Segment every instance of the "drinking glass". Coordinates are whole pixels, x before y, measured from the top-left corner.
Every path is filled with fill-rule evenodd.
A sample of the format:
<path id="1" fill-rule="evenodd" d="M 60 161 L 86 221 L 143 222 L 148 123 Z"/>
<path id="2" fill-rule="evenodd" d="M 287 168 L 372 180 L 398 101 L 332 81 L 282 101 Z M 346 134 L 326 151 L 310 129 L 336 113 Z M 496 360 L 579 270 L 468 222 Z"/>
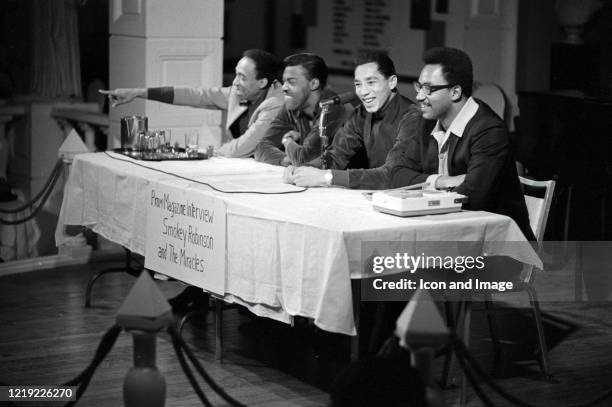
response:
<path id="1" fill-rule="evenodd" d="M 198 155 L 199 139 L 199 131 L 194 131 L 192 132 L 185 132 L 185 144 L 186 152 L 188 157 L 195 157 Z"/>
<path id="2" fill-rule="evenodd" d="M 147 143 L 148 145 L 147 138 L 147 132 L 145 131 L 139 131 L 137 137 L 137 150 L 141 151 L 145 151 L 147 148 Z"/>
<path id="3" fill-rule="evenodd" d="M 160 143 L 162 143 L 162 150 L 165 152 L 172 152 L 171 137 L 171 129 L 163 129 L 161 130 L 160 131 Z"/>
<path id="4" fill-rule="evenodd" d="M 148 142 L 148 148 L 149 152 L 154 153 L 159 153 L 160 151 L 160 136 L 159 131 L 154 131 L 149 133 Z"/>

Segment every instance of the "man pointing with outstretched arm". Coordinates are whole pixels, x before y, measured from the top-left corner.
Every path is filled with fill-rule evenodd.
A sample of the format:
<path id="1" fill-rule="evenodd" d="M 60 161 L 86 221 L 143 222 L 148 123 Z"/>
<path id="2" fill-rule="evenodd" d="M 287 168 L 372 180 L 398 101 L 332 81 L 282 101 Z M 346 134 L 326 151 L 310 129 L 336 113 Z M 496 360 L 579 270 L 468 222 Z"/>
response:
<path id="1" fill-rule="evenodd" d="M 226 111 L 222 144 L 217 150 L 220 155 L 231 157 L 248 157 L 252 156 L 256 146 L 264 136 L 269 126 L 283 104 L 283 97 L 279 80 L 283 68 L 282 61 L 268 52 L 257 49 L 251 49 L 244 52 L 235 69 L 235 76 L 231 87 L 223 87 L 197 88 L 173 86 L 150 88 L 123 88 L 100 92 L 108 94 L 112 107 L 131 102 L 137 97 L 166 103 Z"/>

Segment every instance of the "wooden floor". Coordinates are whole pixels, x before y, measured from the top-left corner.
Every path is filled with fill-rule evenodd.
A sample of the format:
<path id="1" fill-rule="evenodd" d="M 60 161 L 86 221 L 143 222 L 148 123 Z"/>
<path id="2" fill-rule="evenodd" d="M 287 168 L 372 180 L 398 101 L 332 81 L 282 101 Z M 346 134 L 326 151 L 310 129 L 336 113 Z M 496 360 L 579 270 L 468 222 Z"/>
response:
<path id="1" fill-rule="evenodd" d="M 84 286 L 94 270 L 114 265 L 100 263 L 91 265 L 56 269 L 0 277 L 0 382 L 16 385 L 59 384 L 73 378 L 89 363 L 103 333 L 114 324 L 115 313 L 135 279 L 122 273 L 102 277 L 94 288 L 93 309 L 84 309 Z M 327 391 L 333 378 L 348 362 L 348 342 L 345 337 L 323 333 L 304 321 L 293 328 L 269 320 L 255 319 L 235 308 L 224 311 L 225 359 L 222 365 L 214 361 L 213 316 L 209 314 L 205 319 L 186 327 L 184 337 L 212 377 L 234 397 L 251 406 L 319 406 L 328 404 Z M 475 311 L 471 350 L 500 385 L 519 398 L 543 406 L 568 406 L 583 402 L 612 387 L 612 303 L 548 303 L 543 305 L 547 340 L 551 346 L 550 361 L 554 376 L 551 381 L 539 378 L 537 363 L 531 361 L 535 335 L 526 313 L 519 310 L 499 318 L 504 348 L 501 365 L 494 365 L 482 313 Z M 79 406 L 122 406 L 122 379 L 132 364 L 132 342 L 129 334 L 123 332 L 112 351 L 98 369 Z M 158 366 L 167 381 L 167 406 L 190 406 L 201 405 L 182 371 L 166 335 L 161 335 L 158 341 Z M 159 286 L 169 298 L 184 288 L 177 283 L 159 282 Z M 457 404 L 458 390 L 450 389 L 443 393 L 449 405 Z M 219 397 L 204 386 L 207 395 L 215 405 L 225 405 Z M 471 390 L 469 406 L 482 405 Z M 509 405 L 492 396 L 498 405 Z M 612 399 L 598 405 L 611 406 Z"/>

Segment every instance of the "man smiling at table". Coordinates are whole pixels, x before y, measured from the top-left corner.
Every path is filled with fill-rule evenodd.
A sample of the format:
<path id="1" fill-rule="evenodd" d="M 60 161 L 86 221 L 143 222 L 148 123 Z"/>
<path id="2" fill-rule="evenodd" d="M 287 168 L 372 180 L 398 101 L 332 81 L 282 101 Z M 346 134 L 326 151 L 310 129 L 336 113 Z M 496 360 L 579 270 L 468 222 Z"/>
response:
<path id="1" fill-rule="evenodd" d="M 326 160 L 329 164 L 329 170 L 306 166 L 297 168 L 289 167 L 285 174 L 284 181 L 301 186 L 325 186 L 336 185 L 354 188 L 381 189 L 386 187 L 389 171 L 399 156 L 394 148 L 400 128 L 404 128 L 404 133 L 409 134 L 416 129 L 420 116 L 412 101 L 397 92 L 397 78 L 394 63 L 385 53 L 366 53 L 361 56 L 356 64 L 354 82 L 356 93 L 362 103 L 337 133 L 330 147 L 326 152 Z M 315 166 L 322 166 L 320 161 Z"/>
<path id="2" fill-rule="evenodd" d="M 474 210 L 484 210 L 509 216 L 515 221 L 528 240 L 535 240 L 528 218 L 528 214 L 511 151 L 508 133 L 504 123 L 485 103 L 472 97 L 473 75 L 472 63 L 468 55 L 461 50 L 438 47 L 426 51 L 423 58 L 425 65 L 420 74 L 419 80 L 415 83 L 416 97 L 423 119 L 417 132 L 402 135 L 401 158 L 390 172 L 390 187 L 398 187 L 425 182 L 432 189 L 451 189 L 468 197 L 468 202 L 463 208 Z"/>
<path id="3" fill-rule="evenodd" d="M 284 106 L 272 122 L 264 138 L 258 145 L 255 151 L 255 159 L 266 163 L 286 166 L 291 164 L 300 165 L 316 158 L 321 154 L 321 141 L 317 124 L 320 119 L 321 110 L 318 102 L 337 96 L 327 85 L 328 69 L 323 59 L 312 53 L 300 53 L 286 57 L 284 61 L 285 65 L 282 89 L 284 97 Z M 337 129 L 345 119 L 345 109 L 341 104 L 330 105 L 326 118 L 326 134 L 331 139 Z"/>
<path id="4" fill-rule="evenodd" d="M 279 80 L 283 63 L 275 56 L 258 48 L 245 51 L 235 67 L 235 76 L 231 87 L 194 88 L 182 86 L 172 86 L 149 88 L 123 88 L 100 92 L 108 95 L 113 107 L 130 102 L 138 97 L 165 103 L 228 111 L 224 126 L 226 130 L 222 145 L 216 150 L 220 155 L 231 157 L 248 157 L 252 155 L 255 148 L 264 135 L 283 103 Z"/>

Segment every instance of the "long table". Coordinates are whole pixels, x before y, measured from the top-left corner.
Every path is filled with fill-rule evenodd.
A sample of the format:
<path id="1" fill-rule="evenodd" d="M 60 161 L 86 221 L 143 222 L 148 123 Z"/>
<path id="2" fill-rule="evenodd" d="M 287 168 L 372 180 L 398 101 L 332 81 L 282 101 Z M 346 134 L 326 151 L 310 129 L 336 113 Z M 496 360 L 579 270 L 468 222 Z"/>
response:
<path id="1" fill-rule="evenodd" d="M 150 199 L 148 187 L 153 183 L 164 182 L 186 190 L 203 192 L 223 200 L 227 208 L 227 268 L 224 300 L 242 304 L 258 315 L 290 323 L 294 315 L 312 318 L 317 326 L 327 331 L 356 335 L 351 287 L 351 280 L 364 277 L 360 245 L 365 241 L 465 241 L 480 242 L 489 255 L 508 256 L 541 269 L 542 263 L 511 218 L 486 212 L 464 211 L 448 214 L 403 218 L 376 212 L 361 191 L 341 188 L 311 188 L 303 192 L 284 194 L 280 192 L 295 192 L 300 188 L 280 182 L 284 168 L 256 162 L 251 159 L 232 159 L 217 157 L 200 161 L 145 162 L 131 159 L 114 152 L 80 154 L 75 157 L 66 186 L 56 237 L 58 246 L 63 242 L 64 225 L 85 225 L 106 238 L 136 253 L 145 255 L 146 231 L 146 202 Z M 222 190 L 279 192 L 269 195 L 220 193 L 195 181 L 204 181 Z M 488 244 L 496 242 L 526 242 L 521 245 Z"/>

